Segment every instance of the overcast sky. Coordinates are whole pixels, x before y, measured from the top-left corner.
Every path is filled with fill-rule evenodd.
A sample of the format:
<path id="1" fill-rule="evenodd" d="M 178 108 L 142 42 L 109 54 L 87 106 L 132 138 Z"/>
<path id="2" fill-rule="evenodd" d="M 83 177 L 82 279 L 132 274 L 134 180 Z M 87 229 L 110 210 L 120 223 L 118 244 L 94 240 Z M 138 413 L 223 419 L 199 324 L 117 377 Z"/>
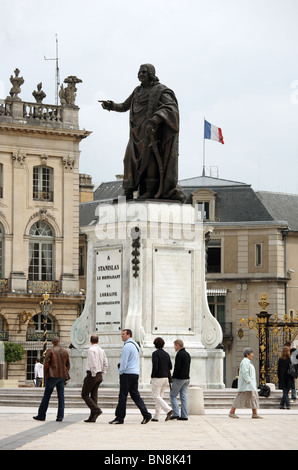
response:
<path id="1" fill-rule="evenodd" d="M 103 111 L 97 99 L 111 99 L 118 103 L 124 101 L 138 84 L 137 75 L 140 64 L 152 63 L 161 82 L 174 90 L 179 103 L 180 115 L 180 143 L 179 180 L 201 175 L 203 162 L 203 118 L 222 129 L 225 145 L 206 140 L 206 168 L 211 168 L 213 176 L 248 183 L 256 190 L 263 190 L 298 193 L 298 0 L 292 0 L 85 0 L 0 0 L 0 33 L 1 55 L 0 100 L 7 96 L 11 87 L 9 78 L 17 66 L 25 81 L 20 97 L 25 101 L 33 101 L 32 92 L 40 81 L 47 96 L 43 102 L 55 104 L 55 61 L 43 59 L 54 59 L 58 34 L 60 83 L 69 75 L 76 75 L 84 81 L 78 87 L 76 104 L 80 107 L 80 127 L 92 131 L 92 135 L 81 143 L 80 172 L 92 175 L 94 183 L 113 180 L 123 172 L 123 158 L 129 134 L 129 114 Z"/>

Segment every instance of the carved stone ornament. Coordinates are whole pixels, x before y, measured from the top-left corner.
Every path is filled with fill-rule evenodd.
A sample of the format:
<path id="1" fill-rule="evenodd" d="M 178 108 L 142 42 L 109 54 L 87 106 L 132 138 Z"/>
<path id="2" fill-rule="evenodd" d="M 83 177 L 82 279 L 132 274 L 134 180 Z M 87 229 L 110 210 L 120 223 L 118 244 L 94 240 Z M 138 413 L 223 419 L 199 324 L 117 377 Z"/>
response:
<path id="1" fill-rule="evenodd" d="M 46 166 L 47 165 L 48 155 L 44 154 L 42 155 L 41 156 L 41 164 L 42 166 Z"/>
<path id="2" fill-rule="evenodd" d="M 32 92 L 32 94 L 35 99 L 37 103 L 42 103 L 42 101 L 46 96 L 45 92 L 42 89 L 42 83 L 40 82 L 37 86 L 37 92 L 36 90 Z"/>
<path id="3" fill-rule="evenodd" d="M 63 162 L 64 168 L 67 170 L 68 169 L 72 170 L 74 166 L 75 162 L 75 161 L 69 154 L 67 157 L 63 157 Z"/>
<path id="4" fill-rule="evenodd" d="M 24 81 L 23 77 L 19 77 L 20 70 L 17 68 L 14 70 L 15 76 L 12 76 L 11 74 L 10 81 L 12 85 L 13 85 L 9 93 L 12 100 L 21 100 L 18 96 L 18 95 L 21 91 L 21 85 L 23 85 Z"/>
<path id="5" fill-rule="evenodd" d="M 60 99 L 61 105 L 74 106 L 75 106 L 76 92 L 77 91 L 76 84 L 78 83 L 82 83 L 82 80 L 78 78 L 75 76 L 68 76 L 64 81 L 64 83 L 67 83 L 67 87 L 65 88 L 61 85 L 59 93 L 59 97 Z"/>
<path id="6" fill-rule="evenodd" d="M 26 155 L 25 154 L 20 152 L 20 150 L 17 150 L 19 151 L 13 153 L 12 156 L 13 163 L 16 163 L 20 165 L 20 167 L 23 167 L 25 163 L 26 157 Z"/>

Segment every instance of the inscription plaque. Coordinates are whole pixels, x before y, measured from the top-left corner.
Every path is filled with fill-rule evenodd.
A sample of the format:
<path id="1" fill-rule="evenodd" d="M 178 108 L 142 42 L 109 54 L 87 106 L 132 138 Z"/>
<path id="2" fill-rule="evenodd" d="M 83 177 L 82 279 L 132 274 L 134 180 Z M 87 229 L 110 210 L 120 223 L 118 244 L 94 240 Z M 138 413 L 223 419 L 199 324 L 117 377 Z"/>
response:
<path id="1" fill-rule="evenodd" d="M 119 248 L 110 248 L 96 251 L 96 331 L 115 331 L 119 332 L 121 328 L 122 292 L 122 250 Z"/>
<path id="2" fill-rule="evenodd" d="M 184 249 L 175 249 L 156 247 L 153 256 L 154 276 L 153 303 L 153 331 L 156 333 L 171 333 L 190 334 L 193 327 L 193 304 L 192 297 L 193 285 L 192 252 Z"/>

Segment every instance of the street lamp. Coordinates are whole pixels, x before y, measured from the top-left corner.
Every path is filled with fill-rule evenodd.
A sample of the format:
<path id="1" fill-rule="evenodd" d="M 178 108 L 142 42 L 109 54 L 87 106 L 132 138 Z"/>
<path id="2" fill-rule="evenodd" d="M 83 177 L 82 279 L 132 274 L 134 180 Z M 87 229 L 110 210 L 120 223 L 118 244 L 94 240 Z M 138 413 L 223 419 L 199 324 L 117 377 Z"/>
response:
<path id="1" fill-rule="evenodd" d="M 40 303 L 41 312 L 43 316 L 43 356 L 44 358 L 47 350 L 47 319 L 50 312 L 52 303 L 49 299 L 49 294 L 45 293 L 42 295 L 43 299 Z"/>

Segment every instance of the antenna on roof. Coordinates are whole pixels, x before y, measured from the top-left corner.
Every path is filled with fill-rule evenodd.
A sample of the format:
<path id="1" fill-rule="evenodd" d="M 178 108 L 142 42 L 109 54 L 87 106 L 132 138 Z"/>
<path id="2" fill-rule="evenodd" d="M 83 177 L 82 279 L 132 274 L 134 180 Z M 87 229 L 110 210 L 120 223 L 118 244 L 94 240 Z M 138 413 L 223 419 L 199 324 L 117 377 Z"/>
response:
<path id="1" fill-rule="evenodd" d="M 44 60 L 55 60 L 56 62 L 55 81 L 55 103 L 58 107 L 58 100 L 60 81 L 60 77 L 58 59 L 59 61 L 58 54 L 58 38 L 56 33 L 56 57 L 52 59 L 47 59 L 44 55 Z"/>

